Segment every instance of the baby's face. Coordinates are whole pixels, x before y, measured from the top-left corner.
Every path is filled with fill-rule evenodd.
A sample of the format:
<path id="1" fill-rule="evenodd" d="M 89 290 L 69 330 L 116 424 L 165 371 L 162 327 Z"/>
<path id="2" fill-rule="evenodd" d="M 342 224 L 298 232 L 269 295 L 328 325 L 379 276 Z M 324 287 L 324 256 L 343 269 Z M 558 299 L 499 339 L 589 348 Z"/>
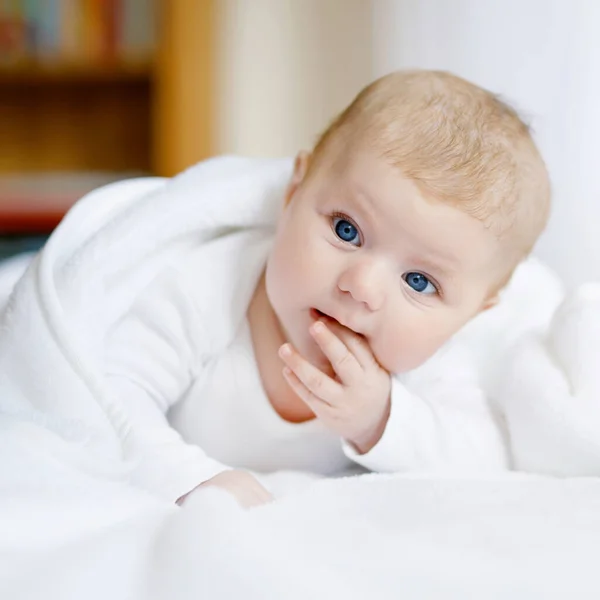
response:
<path id="1" fill-rule="evenodd" d="M 290 185 L 289 200 L 282 215 L 266 274 L 267 294 L 287 339 L 309 360 L 318 366 L 325 367 L 326 360 L 309 334 L 309 328 L 321 312 L 367 339 L 379 363 L 390 372 L 399 373 L 416 368 L 431 356 L 470 319 L 492 302 L 490 291 L 500 277 L 500 244 L 481 222 L 455 208 L 423 198 L 416 186 L 383 160 L 366 152 L 338 159 L 330 164 L 318 166 L 305 178 L 306 161 L 299 159 Z"/>

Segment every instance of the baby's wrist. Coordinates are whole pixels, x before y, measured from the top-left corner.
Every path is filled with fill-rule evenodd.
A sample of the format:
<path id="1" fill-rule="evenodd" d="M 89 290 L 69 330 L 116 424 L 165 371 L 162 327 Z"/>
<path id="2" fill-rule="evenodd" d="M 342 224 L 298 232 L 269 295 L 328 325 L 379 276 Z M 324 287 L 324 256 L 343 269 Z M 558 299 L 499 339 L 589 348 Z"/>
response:
<path id="1" fill-rule="evenodd" d="M 372 428 L 361 437 L 354 440 L 346 440 L 352 446 L 353 446 L 357 453 L 361 455 L 367 454 L 370 451 L 377 445 L 383 436 L 390 416 L 390 410 L 391 404 L 389 399 L 385 411 L 374 428 Z"/>

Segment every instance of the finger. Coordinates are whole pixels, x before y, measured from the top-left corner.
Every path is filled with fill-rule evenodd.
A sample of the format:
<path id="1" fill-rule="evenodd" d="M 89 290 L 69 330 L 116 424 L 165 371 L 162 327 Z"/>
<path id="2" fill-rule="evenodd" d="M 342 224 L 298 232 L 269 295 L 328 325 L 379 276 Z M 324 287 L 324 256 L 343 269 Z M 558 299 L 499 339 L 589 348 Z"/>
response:
<path id="1" fill-rule="evenodd" d="M 241 506 L 248 509 L 252 508 L 272 502 L 273 498 L 269 493 L 264 490 L 259 490 L 253 486 L 236 488 L 233 494 Z"/>
<path id="2" fill-rule="evenodd" d="M 294 350 L 290 344 L 284 344 L 279 351 L 280 356 L 287 366 L 313 395 L 331 405 L 343 390 L 340 384 L 330 377 L 325 374 L 301 356 L 298 352 Z"/>
<path id="3" fill-rule="evenodd" d="M 251 504 L 248 505 L 247 508 L 254 508 L 274 502 L 274 498 L 272 496 L 268 495 L 269 496 L 256 496 Z"/>
<path id="4" fill-rule="evenodd" d="M 260 483 L 256 482 L 251 488 L 252 496 L 252 502 L 251 506 L 257 506 L 273 502 L 274 498 Z"/>
<path id="5" fill-rule="evenodd" d="M 257 497 L 259 500 L 261 504 L 270 503 L 274 501 L 275 499 L 273 495 L 269 492 L 263 488 L 261 488 L 257 493 Z"/>
<path id="6" fill-rule="evenodd" d="M 323 322 L 317 321 L 311 326 L 310 331 L 315 340 L 323 352 L 330 362 L 335 372 L 344 384 L 351 385 L 361 378 L 363 374 L 363 369 L 356 358 L 341 339 Z"/>
<path id="7" fill-rule="evenodd" d="M 300 399 L 303 400 L 312 411 L 317 418 L 327 420 L 331 406 L 324 401 L 314 395 L 299 379 L 288 367 L 284 367 L 283 374 L 288 384 Z"/>
<path id="8" fill-rule="evenodd" d="M 251 509 L 271 503 L 275 500 L 271 498 L 256 497 L 256 496 L 251 499 L 247 499 L 242 505 L 244 509 Z"/>
<path id="9" fill-rule="evenodd" d="M 249 474 L 250 476 L 248 483 L 253 489 L 258 497 L 260 497 L 266 500 L 273 498 L 271 494 L 255 476 Z"/>
<path id="10" fill-rule="evenodd" d="M 362 336 L 336 322 L 328 324 L 332 331 L 344 344 L 362 368 L 366 368 L 372 366 L 377 361 L 367 340 Z"/>

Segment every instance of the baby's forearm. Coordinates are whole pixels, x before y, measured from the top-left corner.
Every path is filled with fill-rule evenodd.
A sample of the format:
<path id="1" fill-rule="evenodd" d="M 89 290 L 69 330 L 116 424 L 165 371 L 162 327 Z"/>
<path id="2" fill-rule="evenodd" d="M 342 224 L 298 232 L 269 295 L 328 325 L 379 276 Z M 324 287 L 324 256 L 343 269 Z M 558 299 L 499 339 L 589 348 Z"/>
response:
<path id="1" fill-rule="evenodd" d="M 447 385 L 445 394 L 441 393 L 443 386 L 435 393 L 420 395 L 407 389 L 402 383 L 395 381 L 393 385 L 391 411 L 383 434 L 377 443 L 366 453 L 357 452 L 355 448 L 345 447 L 346 454 L 353 460 L 371 470 L 383 472 L 408 472 L 505 470 L 509 468 L 508 448 L 501 425 L 488 404 L 485 394 L 476 386 Z"/>
<path id="2" fill-rule="evenodd" d="M 123 376 L 108 376 L 107 380 L 111 391 L 118 398 L 128 417 L 127 429 L 124 441 L 126 456 L 134 465 L 131 475 L 131 480 L 133 484 L 174 502 L 179 498 L 203 482 L 230 468 L 211 458 L 198 446 L 186 443 L 178 432 L 171 427 L 165 415 L 149 395 L 138 385 Z"/>

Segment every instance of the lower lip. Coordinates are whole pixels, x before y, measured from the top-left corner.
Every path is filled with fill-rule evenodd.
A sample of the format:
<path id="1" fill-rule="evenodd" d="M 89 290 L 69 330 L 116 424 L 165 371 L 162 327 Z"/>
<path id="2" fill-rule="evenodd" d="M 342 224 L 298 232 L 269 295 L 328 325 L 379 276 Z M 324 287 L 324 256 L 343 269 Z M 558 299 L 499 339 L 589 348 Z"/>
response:
<path id="1" fill-rule="evenodd" d="M 346 327 L 333 318 L 328 315 L 321 313 L 315 308 L 311 308 L 309 312 L 312 321 L 321 321 L 332 324 L 336 324 L 342 327 L 346 328 Z M 361 337 L 365 337 L 363 335 L 355 331 L 353 332 Z"/>
<path id="2" fill-rule="evenodd" d="M 311 307 L 310 312 L 310 316 L 313 321 L 319 321 L 319 320 L 327 322 L 337 322 L 333 318 L 325 314 L 320 312 L 316 309 Z"/>
<path id="3" fill-rule="evenodd" d="M 313 308 L 311 308 L 309 312 L 310 312 L 310 316 L 312 320 L 317 321 L 321 319 L 327 319 L 328 317 L 322 313 L 320 313 L 317 309 Z"/>

